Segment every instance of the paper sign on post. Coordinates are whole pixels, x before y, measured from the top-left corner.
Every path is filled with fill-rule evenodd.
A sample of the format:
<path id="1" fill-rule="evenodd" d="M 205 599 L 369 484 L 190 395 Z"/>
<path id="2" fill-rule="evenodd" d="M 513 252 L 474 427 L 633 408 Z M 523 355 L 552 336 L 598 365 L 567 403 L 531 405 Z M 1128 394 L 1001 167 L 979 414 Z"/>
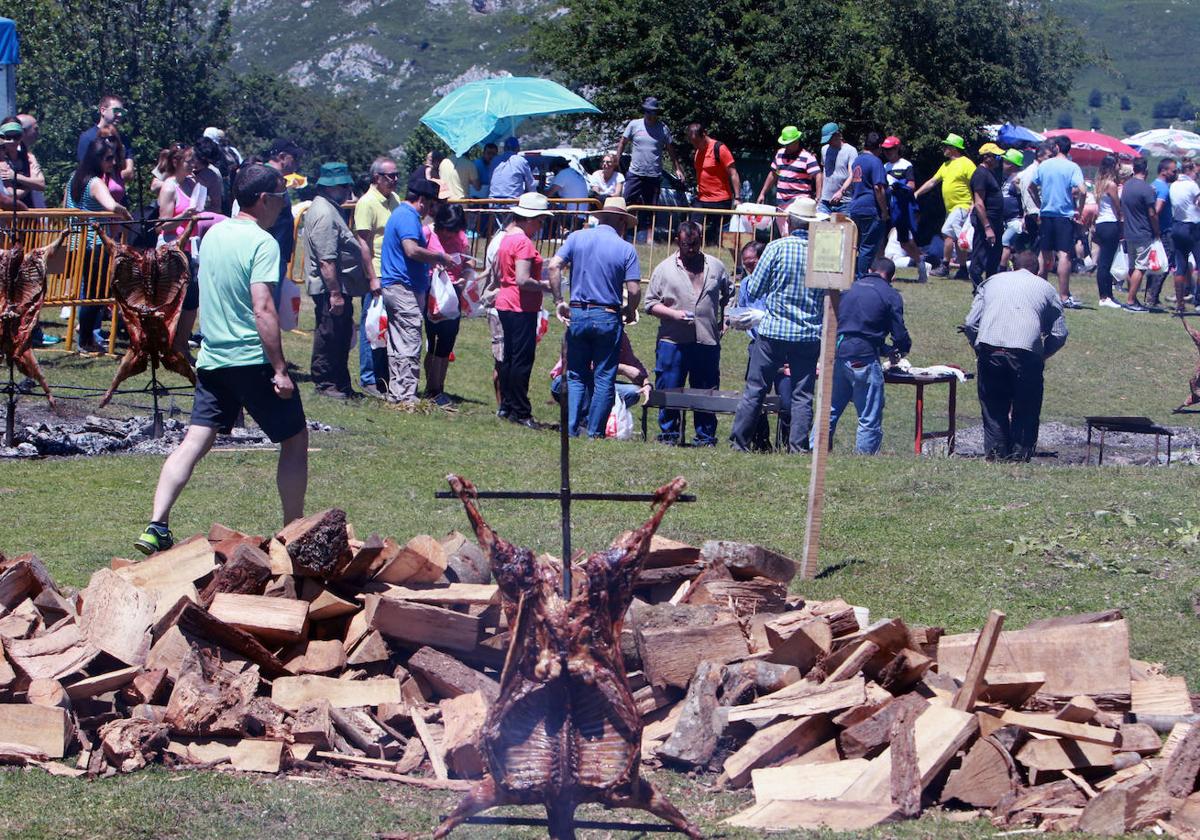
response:
<path id="1" fill-rule="evenodd" d="M 855 256 L 857 245 L 857 226 L 852 222 L 831 221 L 810 223 L 808 235 L 808 258 L 805 285 L 810 288 L 844 290 L 850 288 L 854 280 Z"/>

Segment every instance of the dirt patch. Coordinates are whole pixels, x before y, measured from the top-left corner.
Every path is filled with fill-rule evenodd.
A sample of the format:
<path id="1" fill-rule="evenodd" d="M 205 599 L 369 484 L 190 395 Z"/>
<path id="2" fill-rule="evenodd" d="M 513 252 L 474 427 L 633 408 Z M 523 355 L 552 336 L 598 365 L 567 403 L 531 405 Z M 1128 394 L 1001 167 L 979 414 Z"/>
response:
<path id="1" fill-rule="evenodd" d="M 1043 422 L 1040 427 L 1035 462 L 1069 465 L 1084 465 L 1087 461 L 1087 430 L 1085 426 L 1076 426 L 1059 422 Z M 1166 464 L 1167 437 L 1159 437 L 1159 450 L 1156 457 L 1155 436 L 1108 432 L 1105 436 L 1104 464 L 1116 466 Z M 1200 465 L 1200 429 L 1177 426 L 1164 426 L 1175 433 L 1171 443 L 1172 450 L 1171 465 Z M 965 457 L 983 457 L 983 425 L 968 426 L 957 431 L 955 455 Z M 1095 464 L 1098 458 L 1100 433 L 1094 430 L 1092 440 L 1091 464 Z"/>

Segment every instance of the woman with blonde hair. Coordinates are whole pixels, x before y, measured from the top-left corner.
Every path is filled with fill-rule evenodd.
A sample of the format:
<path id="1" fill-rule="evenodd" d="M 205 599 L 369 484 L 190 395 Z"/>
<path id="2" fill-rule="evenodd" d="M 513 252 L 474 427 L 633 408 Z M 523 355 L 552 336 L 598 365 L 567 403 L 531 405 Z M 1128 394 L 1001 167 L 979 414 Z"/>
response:
<path id="1" fill-rule="evenodd" d="M 1102 159 L 1095 182 L 1095 194 L 1097 205 L 1093 237 L 1099 247 L 1097 260 L 1096 277 L 1100 307 L 1123 309 L 1113 298 L 1113 278 L 1111 270 L 1121 237 L 1122 213 L 1117 158 L 1110 154 Z"/>

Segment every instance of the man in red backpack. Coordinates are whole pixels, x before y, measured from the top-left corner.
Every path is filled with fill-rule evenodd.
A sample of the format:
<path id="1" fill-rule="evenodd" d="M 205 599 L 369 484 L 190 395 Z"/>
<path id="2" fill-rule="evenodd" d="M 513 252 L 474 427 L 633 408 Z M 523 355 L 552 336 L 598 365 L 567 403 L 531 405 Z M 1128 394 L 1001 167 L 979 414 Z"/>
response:
<path id="1" fill-rule="evenodd" d="M 687 139 L 695 150 L 694 163 L 697 180 L 697 192 L 693 206 L 697 208 L 728 210 L 735 206 L 735 200 L 741 190 L 741 180 L 731 152 L 725 144 L 708 136 L 705 127 L 700 123 L 692 123 L 687 128 Z M 691 220 L 705 225 L 705 244 L 718 244 L 715 240 L 721 228 L 722 215 L 694 213 Z"/>

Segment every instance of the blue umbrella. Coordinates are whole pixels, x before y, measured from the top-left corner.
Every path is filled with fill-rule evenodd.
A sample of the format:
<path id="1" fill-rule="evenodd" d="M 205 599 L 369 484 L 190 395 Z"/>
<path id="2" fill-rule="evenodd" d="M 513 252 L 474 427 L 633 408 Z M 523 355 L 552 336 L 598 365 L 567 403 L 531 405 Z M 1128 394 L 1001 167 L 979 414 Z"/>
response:
<path id="1" fill-rule="evenodd" d="M 503 77 L 467 83 L 452 91 L 425 113 L 420 120 L 442 139 L 460 156 L 476 144 L 499 141 L 515 134 L 520 123 L 531 117 L 573 113 L 600 113 L 599 109 L 564 87 L 550 80 L 530 77 Z"/>
<path id="2" fill-rule="evenodd" d="M 1011 123 L 1006 123 L 1000 128 L 997 138 L 998 143 L 1004 146 L 1013 147 L 1042 142 L 1046 137 L 1022 126 L 1015 125 Z"/>

